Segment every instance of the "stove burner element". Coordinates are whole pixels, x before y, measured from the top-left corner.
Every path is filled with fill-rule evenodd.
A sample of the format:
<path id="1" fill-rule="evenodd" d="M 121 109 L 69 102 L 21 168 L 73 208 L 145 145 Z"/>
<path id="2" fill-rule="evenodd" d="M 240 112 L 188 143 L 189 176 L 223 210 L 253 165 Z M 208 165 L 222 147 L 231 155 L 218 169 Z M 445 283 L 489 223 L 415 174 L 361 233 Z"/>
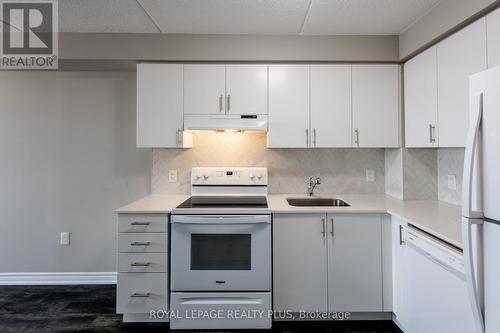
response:
<path id="1" fill-rule="evenodd" d="M 192 196 L 179 205 L 177 208 L 268 208 L 266 196 Z"/>

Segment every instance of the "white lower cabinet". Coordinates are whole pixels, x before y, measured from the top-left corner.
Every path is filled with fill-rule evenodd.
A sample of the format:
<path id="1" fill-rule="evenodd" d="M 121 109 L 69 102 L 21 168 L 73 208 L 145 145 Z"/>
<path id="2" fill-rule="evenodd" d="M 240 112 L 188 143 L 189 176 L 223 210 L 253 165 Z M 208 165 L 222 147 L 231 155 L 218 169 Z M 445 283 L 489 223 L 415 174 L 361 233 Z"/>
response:
<path id="1" fill-rule="evenodd" d="M 117 301 L 116 312 L 124 314 L 127 318 L 133 321 L 149 321 L 149 311 L 168 310 L 168 257 L 167 253 L 168 245 L 168 214 L 118 214 L 118 247 L 117 265 L 118 269 L 117 288 Z"/>
<path id="2" fill-rule="evenodd" d="M 325 230 L 326 214 L 275 214 L 273 220 L 273 296 L 274 310 L 279 311 L 327 311 L 327 241 L 325 237 Z"/>
<path id="3" fill-rule="evenodd" d="M 380 215 L 354 215 L 350 214 L 333 215 L 328 214 L 328 221 L 328 303 L 330 311 L 373 312 L 382 312 L 382 258 L 381 219 Z"/>
<path id="4" fill-rule="evenodd" d="M 382 312 L 382 270 L 381 217 L 377 214 L 275 214 L 273 220 L 273 294 L 275 311 L 339 311 L 362 312 Z"/>
<path id="5" fill-rule="evenodd" d="M 118 273 L 118 280 L 117 302 L 116 313 L 149 313 L 150 311 L 167 310 L 167 296 L 168 292 L 167 283 L 167 273 Z"/>
<path id="6" fill-rule="evenodd" d="M 402 323 L 406 321 L 405 317 L 406 313 L 404 307 L 404 290 L 406 290 L 403 279 L 404 257 L 404 252 L 406 248 L 403 246 L 402 233 L 402 229 L 406 224 L 406 223 L 396 218 L 392 217 L 391 233 L 392 235 L 392 277 L 393 313 L 398 324 L 403 330 Z"/>

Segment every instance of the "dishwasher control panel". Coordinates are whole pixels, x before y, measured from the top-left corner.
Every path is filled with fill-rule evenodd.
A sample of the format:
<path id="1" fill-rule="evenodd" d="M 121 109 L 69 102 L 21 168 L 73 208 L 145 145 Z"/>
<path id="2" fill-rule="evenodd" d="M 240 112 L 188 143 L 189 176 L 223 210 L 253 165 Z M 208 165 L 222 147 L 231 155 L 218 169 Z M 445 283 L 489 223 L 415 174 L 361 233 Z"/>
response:
<path id="1" fill-rule="evenodd" d="M 404 234 L 405 242 L 408 246 L 411 246 L 425 255 L 430 259 L 445 267 L 447 269 L 451 269 L 461 274 L 465 274 L 464 261 L 463 256 L 459 251 L 454 249 L 449 245 L 443 241 L 427 235 L 425 233 L 409 228 L 404 228 L 406 229 Z"/>

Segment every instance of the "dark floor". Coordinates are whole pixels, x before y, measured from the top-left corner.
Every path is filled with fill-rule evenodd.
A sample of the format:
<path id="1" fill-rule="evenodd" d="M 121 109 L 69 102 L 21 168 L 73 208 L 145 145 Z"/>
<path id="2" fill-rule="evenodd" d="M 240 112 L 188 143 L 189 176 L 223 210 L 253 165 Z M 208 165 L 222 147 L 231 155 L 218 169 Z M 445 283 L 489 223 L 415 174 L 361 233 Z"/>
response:
<path id="1" fill-rule="evenodd" d="M 115 300 L 116 290 L 115 286 L 105 285 L 97 286 L 0 286 L 0 333 L 6 333 L 35 332 L 39 333 L 50 332 L 82 332 L 139 332 L 143 333 L 156 332 L 168 332 L 168 324 L 123 324 L 120 315 L 115 314 Z M 327 322 L 305 323 L 279 323 L 274 323 L 272 332 L 283 332 L 298 333 L 307 332 L 344 333 L 393 333 L 401 332 L 389 322 Z"/>

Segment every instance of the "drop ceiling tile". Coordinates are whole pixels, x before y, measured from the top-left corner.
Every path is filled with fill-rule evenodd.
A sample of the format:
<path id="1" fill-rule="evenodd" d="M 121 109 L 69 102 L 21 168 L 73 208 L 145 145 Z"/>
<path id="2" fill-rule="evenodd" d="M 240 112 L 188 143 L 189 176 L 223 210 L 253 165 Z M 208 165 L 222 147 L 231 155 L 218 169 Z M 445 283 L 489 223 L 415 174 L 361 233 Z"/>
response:
<path id="1" fill-rule="evenodd" d="M 134 0 L 62 0 L 58 2 L 59 6 L 59 30 L 62 32 L 124 32 L 147 33 L 159 33 L 158 29 L 138 3 Z"/>
<path id="2" fill-rule="evenodd" d="M 299 34 L 311 0 L 171 0 L 167 1 L 157 0 L 138 0 L 164 33 L 228 34 Z"/>
<path id="3" fill-rule="evenodd" d="M 353 35 L 357 34 L 362 35 L 389 35 L 398 34 L 405 28 L 413 23 L 435 6 L 441 0 L 313 0 L 310 10 L 304 24 L 302 34 L 315 35 L 329 35 L 338 34 Z"/>

